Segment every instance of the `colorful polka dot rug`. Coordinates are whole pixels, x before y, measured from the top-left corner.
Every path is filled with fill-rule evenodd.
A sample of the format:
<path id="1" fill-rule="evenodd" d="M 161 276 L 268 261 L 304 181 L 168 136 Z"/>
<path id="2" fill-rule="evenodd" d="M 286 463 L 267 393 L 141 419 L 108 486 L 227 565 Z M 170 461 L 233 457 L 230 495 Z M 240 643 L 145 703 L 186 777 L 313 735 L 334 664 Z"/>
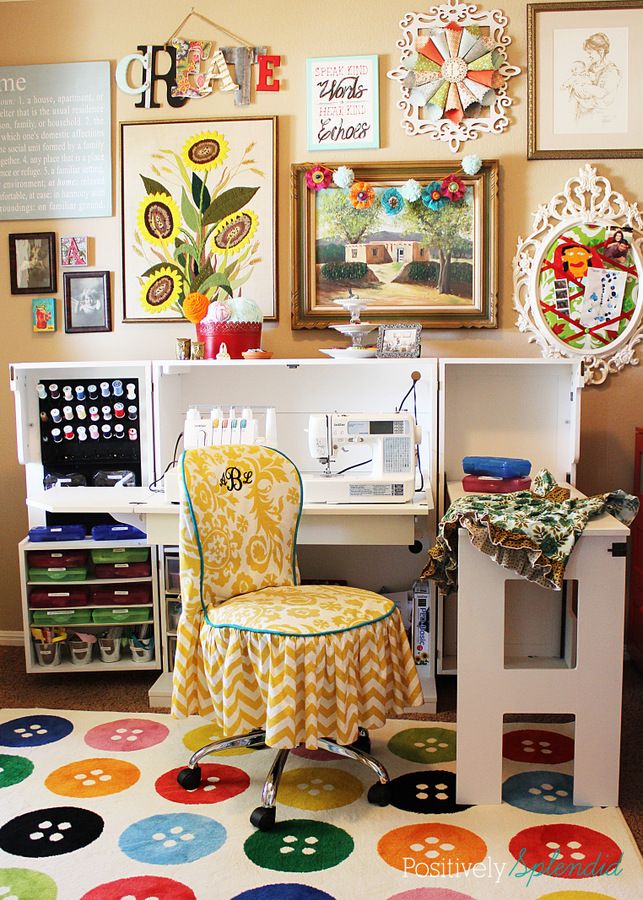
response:
<path id="1" fill-rule="evenodd" d="M 178 721 L 164 715 L 20 710 L 0 711 L 0 900 L 275 900 L 616 900 L 639 900 L 643 895 L 643 862 L 619 809 L 578 807 L 573 804 L 573 725 L 505 725 L 502 805 L 465 806 L 455 803 L 456 727 L 439 723 L 396 720 L 371 733 L 372 752 L 388 769 L 393 781 L 393 805 L 383 808 L 369 804 L 365 796 L 374 779 L 364 765 L 320 751 L 296 750 L 290 755 L 279 790 L 276 826 L 269 832 L 256 831 L 249 821 L 275 750 L 234 750 L 205 758 L 200 787 L 186 792 L 175 779 L 194 750 L 220 737 L 215 726 L 197 718 Z"/>

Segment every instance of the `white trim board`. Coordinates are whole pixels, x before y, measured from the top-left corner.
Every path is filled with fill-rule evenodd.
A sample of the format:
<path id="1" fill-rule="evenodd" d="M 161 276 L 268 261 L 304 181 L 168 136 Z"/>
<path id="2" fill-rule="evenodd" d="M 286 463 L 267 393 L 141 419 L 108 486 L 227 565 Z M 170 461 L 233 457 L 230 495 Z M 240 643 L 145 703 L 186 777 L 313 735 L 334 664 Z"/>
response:
<path id="1" fill-rule="evenodd" d="M 0 630 L 0 646 L 24 646 L 24 633 L 20 630 L 10 631 L 8 630 Z"/>

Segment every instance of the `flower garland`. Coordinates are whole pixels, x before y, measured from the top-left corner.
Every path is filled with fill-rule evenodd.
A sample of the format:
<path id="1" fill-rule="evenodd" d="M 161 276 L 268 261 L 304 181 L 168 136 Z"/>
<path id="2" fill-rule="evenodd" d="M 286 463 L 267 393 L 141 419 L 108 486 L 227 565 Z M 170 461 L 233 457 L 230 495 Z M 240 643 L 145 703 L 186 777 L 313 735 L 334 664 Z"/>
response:
<path id="1" fill-rule="evenodd" d="M 403 209 L 406 202 L 414 203 L 420 200 L 427 209 L 437 212 L 449 203 L 457 203 L 465 197 L 466 187 L 458 171 L 450 174 L 441 181 L 434 181 L 423 187 L 420 183 L 413 179 L 408 180 L 398 188 L 391 187 L 384 190 L 379 201 L 386 214 L 392 216 L 398 215 Z M 320 191 L 330 187 L 331 183 L 347 192 L 347 199 L 355 209 L 361 210 L 370 208 L 377 200 L 374 186 L 365 181 L 355 181 L 354 171 L 349 166 L 340 166 L 334 171 L 320 164 L 316 164 L 305 173 L 307 187 L 311 190 Z M 462 173 L 469 176 L 477 174 L 483 164 L 479 156 L 471 154 L 464 157 L 461 164 Z"/>

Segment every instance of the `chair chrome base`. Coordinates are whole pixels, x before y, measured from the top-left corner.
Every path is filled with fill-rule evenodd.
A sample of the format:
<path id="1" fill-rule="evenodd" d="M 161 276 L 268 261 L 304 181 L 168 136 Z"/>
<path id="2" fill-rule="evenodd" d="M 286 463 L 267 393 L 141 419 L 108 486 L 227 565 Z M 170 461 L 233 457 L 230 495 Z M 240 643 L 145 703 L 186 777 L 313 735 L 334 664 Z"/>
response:
<path id="1" fill-rule="evenodd" d="M 340 756 L 358 761 L 368 766 L 379 779 L 368 791 L 367 798 L 370 803 L 381 806 L 387 806 L 391 801 L 390 777 L 384 766 L 370 754 L 371 747 L 368 732 L 360 727 L 357 740 L 351 745 L 342 745 L 329 738 L 320 738 L 318 742 L 319 748 Z M 224 750 L 246 748 L 261 749 L 266 747 L 265 740 L 266 734 L 265 730 L 257 730 L 247 734 L 235 736 L 210 743 L 194 753 L 189 760 L 188 767 L 179 772 L 177 779 L 180 786 L 187 790 L 195 790 L 200 785 L 201 775 L 200 760 L 209 754 Z M 262 790 L 262 805 L 254 810 L 250 817 L 250 823 L 260 830 L 268 831 L 274 826 L 276 817 L 276 800 L 279 783 L 289 754 L 291 749 L 278 749 Z"/>

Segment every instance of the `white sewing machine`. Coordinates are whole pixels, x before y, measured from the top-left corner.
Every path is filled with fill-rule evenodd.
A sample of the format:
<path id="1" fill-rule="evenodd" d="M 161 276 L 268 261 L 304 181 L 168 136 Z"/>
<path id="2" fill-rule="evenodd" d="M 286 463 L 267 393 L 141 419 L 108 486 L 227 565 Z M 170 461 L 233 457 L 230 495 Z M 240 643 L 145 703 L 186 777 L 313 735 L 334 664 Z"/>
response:
<path id="1" fill-rule="evenodd" d="M 304 501 L 308 503 L 403 503 L 412 500 L 415 490 L 416 447 L 421 441 L 421 430 L 410 413 L 357 413 L 345 414 L 333 413 L 310 415 L 308 432 L 310 454 L 324 466 L 323 474 L 303 474 Z M 331 465 L 336 462 L 340 451 L 355 449 L 364 449 L 364 455 L 335 472 Z M 366 472 L 361 467 L 362 462 L 367 464 Z"/>

